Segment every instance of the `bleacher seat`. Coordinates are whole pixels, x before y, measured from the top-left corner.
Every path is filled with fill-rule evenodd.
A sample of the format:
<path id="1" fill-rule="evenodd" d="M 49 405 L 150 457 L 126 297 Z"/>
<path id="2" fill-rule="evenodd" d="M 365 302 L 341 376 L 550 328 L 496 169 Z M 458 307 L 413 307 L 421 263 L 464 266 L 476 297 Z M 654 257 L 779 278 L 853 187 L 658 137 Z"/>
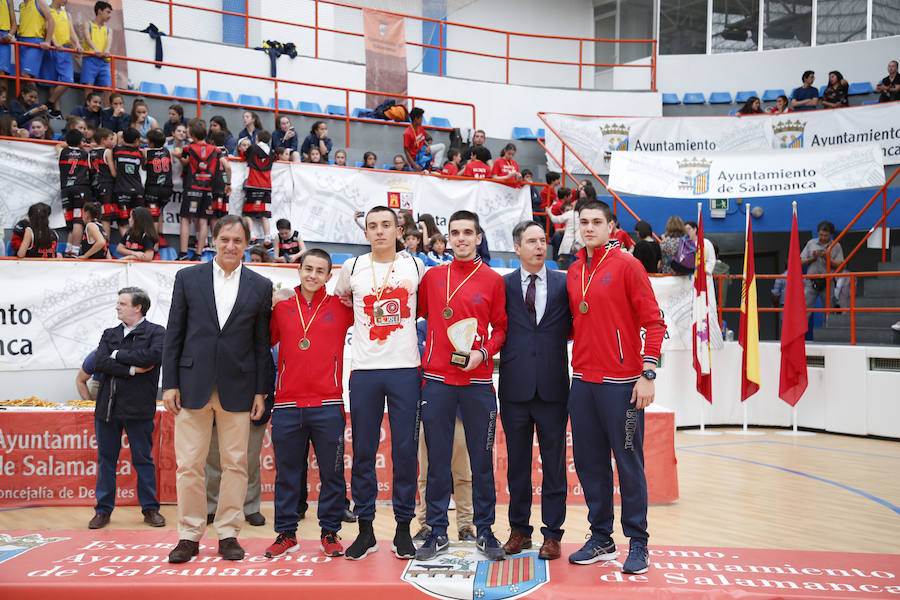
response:
<path id="1" fill-rule="evenodd" d="M 536 137 L 531 129 L 527 127 L 513 127 L 511 135 L 512 139 L 536 139 Z"/>
<path id="2" fill-rule="evenodd" d="M 821 97 L 824 93 L 828 86 L 827 84 L 820 86 L 819 91 L 819 96 Z"/>
<path id="3" fill-rule="evenodd" d="M 326 113 L 330 115 L 341 116 L 346 116 L 347 112 L 345 106 L 330 104 L 326 106 Z"/>
<path id="4" fill-rule="evenodd" d="M 139 91 L 143 94 L 152 94 L 166 96 L 168 95 L 167 87 L 163 84 L 154 82 L 142 81 L 139 87 Z"/>
<path id="5" fill-rule="evenodd" d="M 536 130 L 536 134 L 538 139 L 546 139 L 545 128 L 540 128 Z"/>
<path id="6" fill-rule="evenodd" d="M 393 166 L 393 164 L 383 164 L 382 169 L 385 170 L 391 170 Z"/>
<path id="7" fill-rule="evenodd" d="M 774 102 L 778 96 L 787 95 L 783 89 L 766 89 L 763 94 L 762 101 L 767 102 Z"/>
<path id="8" fill-rule="evenodd" d="M 61 132 L 60 132 L 53 135 L 53 140 L 55 141 L 59 141 L 63 139 L 64 137 L 63 133 Z"/>
<path id="9" fill-rule="evenodd" d="M 333 265 L 341 265 L 349 259 L 354 257 L 352 254 L 344 253 L 335 253 L 331 255 Z"/>
<path id="10" fill-rule="evenodd" d="M 870 82 L 866 81 L 864 82 L 860 82 L 850 83 L 848 91 L 848 95 L 861 95 L 873 93 L 876 91 Z"/>
<path id="11" fill-rule="evenodd" d="M 662 103 L 665 105 L 675 105 L 682 104 L 677 94 L 669 93 L 662 93 Z"/>
<path id="12" fill-rule="evenodd" d="M 490 266 L 496 268 L 505 268 L 506 266 L 506 262 L 501 258 L 491 258 L 490 262 Z"/>
<path id="13" fill-rule="evenodd" d="M 5 249 L 5 256 L 11 256 L 13 255 L 12 250 L 12 240 L 8 240 Z"/>
<path id="14" fill-rule="evenodd" d="M 733 109 L 729 111 L 728 116 L 733 116 L 739 113 L 739 109 Z"/>
<path id="15" fill-rule="evenodd" d="M 442 117 L 438 117 L 432 116 L 429 120 L 429 126 L 435 127 L 450 128 L 452 127 L 449 119 Z"/>
<path id="16" fill-rule="evenodd" d="M 368 110 L 363 108 L 355 107 L 352 111 L 352 117 L 357 118 L 359 118 L 361 113 L 365 110 Z"/>
<path id="17" fill-rule="evenodd" d="M 173 91 L 173 95 L 178 98 L 195 100 L 198 97 L 197 88 L 193 87 L 183 86 L 175 86 Z"/>
<path id="18" fill-rule="evenodd" d="M 160 260 L 167 261 L 175 261 L 177 258 L 177 251 L 170 246 L 159 247 L 159 251 Z"/>
<path id="19" fill-rule="evenodd" d="M 741 104 L 746 103 L 750 97 L 759 97 L 759 94 L 754 90 L 746 90 L 742 91 L 738 91 L 735 97 L 735 102 Z"/>
<path id="20" fill-rule="evenodd" d="M 869 105 L 876 104 L 880 101 L 876 100 L 869 100 L 861 102 L 861 105 Z"/>
<path id="21" fill-rule="evenodd" d="M 57 254 L 60 255 L 64 255 L 65 251 L 67 247 L 67 242 L 60 241 L 57 245 Z"/>
<path id="22" fill-rule="evenodd" d="M 214 251 L 203 251 L 201 255 L 201 261 L 205 263 L 210 261 L 214 259 L 216 254 Z M 247 259 L 249 262 L 249 257 Z"/>
<path id="23" fill-rule="evenodd" d="M 703 93 L 685 93 L 683 97 L 683 104 L 706 104 L 706 99 Z"/>
<path id="24" fill-rule="evenodd" d="M 559 269 L 558 263 L 556 261 L 547 259 L 545 262 L 545 264 L 548 269 L 557 270 Z"/>
<path id="25" fill-rule="evenodd" d="M 711 92 L 709 99 L 709 104 L 732 104 L 732 95 L 728 92 Z"/>
<path id="26" fill-rule="evenodd" d="M 292 111 L 294 110 L 294 106 L 292 101 L 286 98 L 278 98 L 278 110 L 287 110 Z M 267 108 L 274 109 L 275 107 L 275 98 L 270 98 L 267 104 Z"/>
<path id="27" fill-rule="evenodd" d="M 319 114 L 324 114 L 321 107 L 319 103 L 313 102 L 299 101 L 297 104 L 297 108 L 298 112 L 306 113 Z"/>
<path id="28" fill-rule="evenodd" d="M 359 168 L 363 167 L 364 163 L 363 161 L 356 161 L 355 163 L 355 167 Z"/>
<path id="29" fill-rule="evenodd" d="M 262 108 L 265 106 L 261 97 L 256 95 L 244 94 L 240 94 L 238 97 L 238 104 L 246 108 L 251 108 L 255 107 Z"/>
<path id="30" fill-rule="evenodd" d="M 519 259 L 511 259 L 509 263 L 509 267 L 514 269 L 517 268 L 521 267 L 521 260 Z"/>
<path id="31" fill-rule="evenodd" d="M 226 91 L 212 90 L 208 90 L 206 96 L 206 100 L 210 102 L 227 103 L 232 104 L 234 103 L 234 99 L 231 93 Z"/>

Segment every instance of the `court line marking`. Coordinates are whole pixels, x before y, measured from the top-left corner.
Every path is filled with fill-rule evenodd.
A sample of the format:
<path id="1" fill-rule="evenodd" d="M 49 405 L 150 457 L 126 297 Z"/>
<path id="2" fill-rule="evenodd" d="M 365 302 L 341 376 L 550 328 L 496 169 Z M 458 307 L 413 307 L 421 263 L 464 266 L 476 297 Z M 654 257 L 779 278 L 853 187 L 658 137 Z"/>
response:
<path id="1" fill-rule="evenodd" d="M 835 481 L 800 471 L 776 465 L 770 464 L 748 459 L 706 452 L 700 450 L 686 449 L 684 451 L 713 457 L 722 458 L 769 468 L 805 477 L 844 489 L 880 504 L 900 515 L 900 507 L 860 489 Z"/>
<path id="2" fill-rule="evenodd" d="M 773 444 L 787 446 L 791 446 L 797 448 L 804 448 L 851 454 L 896 460 L 900 460 L 900 456 L 887 455 L 861 451 L 831 448 L 825 447 L 793 443 L 775 440 L 749 440 L 747 441 L 724 442 L 714 443 L 689 445 L 676 447 L 676 450 L 710 447 L 755 444 Z"/>
<path id="3" fill-rule="evenodd" d="M 37 508 L 42 508 L 42 506 L 26 506 L 22 507 L 16 507 L 6 508 L 0 509 L 0 512 L 14 511 L 19 510 Z"/>

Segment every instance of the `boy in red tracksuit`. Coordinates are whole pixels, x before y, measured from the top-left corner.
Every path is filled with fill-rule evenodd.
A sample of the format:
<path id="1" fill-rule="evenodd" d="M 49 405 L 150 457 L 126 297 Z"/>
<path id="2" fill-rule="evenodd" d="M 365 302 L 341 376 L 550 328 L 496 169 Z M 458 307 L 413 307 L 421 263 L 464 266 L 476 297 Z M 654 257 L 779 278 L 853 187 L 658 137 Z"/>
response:
<path id="1" fill-rule="evenodd" d="M 624 573 L 644 573 L 648 570 L 647 493 L 643 454 L 644 408 L 653 402 L 655 373 L 666 328 L 646 272 L 639 261 L 609 244 L 612 230 L 610 206 L 592 199 L 579 210 L 579 228 L 585 247 L 576 254 L 576 261 L 568 268 L 567 285 L 573 321 L 572 382 L 568 403 L 572 430 L 575 467 L 588 505 L 591 536 L 582 548 L 568 557 L 571 564 L 587 564 L 615 558 L 618 553 L 611 537 L 613 522 L 613 473 L 609 458 L 612 450 L 616 463 L 621 493 L 622 530 L 630 540 L 629 555 L 622 568 Z M 641 328 L 646 331 L 642 341 Z"/>
<path id="2" fill-rule="evenodd" d="M 326 294 L 325 284 L 331 276 L 332 263 L 328 253 L 320 249 L 311 249 L 303 254 L 299 263 L 301 285 L 296 288 L 294 297 L 275 304 L 271 319 L 271 344 L 278 347 L 275 399 L 271 422 L 271 431 L 276 467 L 274 499 L 276 540 L 264 553 L 269 558 L 298 549 L 296 535 L 299 518 L 297 510 L 301 495 L 300 485 L 310 439 L 316 455 L 322 485 L 318 505 L 318 517 L 321 530 L 321 549 L 328 556 L 341 556 L 344 550 L 337 537 L 344 508 L 345 487 L 343 442 L 345 421 L 342 384 L 342 373 L 345 337 L 354 317 L 352 308 L 344 306 L 338 297 Z"/>
<path id="3" fill-rule="evenodd" d="M 495 393 L 492 383 L 493 357 L 505 342 L 507 325 L 505 284 L 502 277 L 481 261 L 477 254 L 477 246 L 481 241 L 478 216 L 470 211 L 457 211 L 449 219 L 449 237 L 455 256 L 452 263 L 433 267 L 426 272 L 419 287 L 418 313 L 428 321 L 425 350 L 422 361 L 425 382 L 422 392 L 421 418 L 423 422 L 429 462 L 426 489 L 426 523 L 432 530 L 416 554 L 416 560 L 429 560 L 448 549 L 447 517 L 451 480 L 451 455 L 457 411 L 460 412 L 467 439 L 472 475 L 475 525 L 477 529 L 476 548 L 490 559 L 499 560 L 505 556 L 503 548 L 492 532 L 496 499 L 493 472 L 493 445 L 497 413 Z M 464 352 L 471 350 L 464 365 L 450 363 L 456 350 Z"/>
<path id="4" fill-rule="evenodd" d="M 247 179 L 244 184 L 245 198 L 242 215 L 252 230 L 252 220 L 258 219 L 261 225 L 265 237 L 264 241 L 267 249 L 272 247 L 273 239 L 270 235 L 269 222 L 271 215 L 271 170 L 277 156 L 268 145 L 271 139 L 271 133 L 265 130 L 260 130 L 257 135 L 257 142 L 239 154 L 247 162 L 249 170 Z"/>

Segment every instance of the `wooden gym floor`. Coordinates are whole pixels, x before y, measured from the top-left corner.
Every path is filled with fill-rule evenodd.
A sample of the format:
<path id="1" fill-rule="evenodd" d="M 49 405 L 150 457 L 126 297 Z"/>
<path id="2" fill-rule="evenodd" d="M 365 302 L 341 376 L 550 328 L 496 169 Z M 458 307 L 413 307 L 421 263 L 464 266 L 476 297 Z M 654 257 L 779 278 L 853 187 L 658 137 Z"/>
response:
<path id="1" fill-rule="evenodd" d="M 900 554 L 900 442 L 824 434 L 805 437 L 780 436 L 777 430 L 756 429 L 765 435 L 745 436 L 728 434 L 705 436 L 679 431 L 676 435 L 680 499 L 669 505 L 652 505 L 648 511 L 651 544 L 709 547 L 736 547 Z M 90 507 L 37 507 L 0 510 L 0 530 L 61 530 L 86 528 L 93 513 Z M 588 532 L 584 505 L 569 505 L 564 542 L 580 543 Z M 109 528 L 136 530 L 145 529 L 139 507 L 122 507 L 115 510 Z M 264 503 L 262 510 L 268 521 L 263 527 L 243 526 L 241 537 L 274 538 L 272 503 Z M 378 539 L 392 539 L 394 523 L 390 506 L 378 506 L 375 526 Z M 297 531 L 301 538 L 317 539 L 319 533 L 313 505 Z M 503 543 L 509 535 L 506 505 L 498 505 L 494 532 Z M 167 529 L 175 530 L 176 508 L 166 504 L 161 511 L 168 521 Z M 346 547 L 357 534 L 356 524 L 345 524 L 342 535 Z M 532 525 L 536 526 L 535 537 L 539 541 L 539 507 L 532 507 Z M 615 538 L 618 543 L 626 543 L 617 520 Z M 208 535 L 214 538 L 216 533 L 210 528 Z M 451 533 L 455 531 L 452 511 Z"/>

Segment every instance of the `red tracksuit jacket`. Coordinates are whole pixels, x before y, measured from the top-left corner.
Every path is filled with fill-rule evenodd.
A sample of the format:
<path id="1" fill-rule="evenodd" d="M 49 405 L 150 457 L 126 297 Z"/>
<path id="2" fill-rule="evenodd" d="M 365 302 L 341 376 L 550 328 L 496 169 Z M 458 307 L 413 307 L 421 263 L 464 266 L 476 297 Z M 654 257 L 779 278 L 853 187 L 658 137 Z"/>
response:
<path id="1" fill-rule="evenodd" d="M 425 378 L 441 381 L 449 385 L 492 384 L 493 366 L 493 357 L 505 343 L 507 325 L 505 284 L 503 278 L 480 259 L 471 260 L 463 262 L 455 260 L 451 263 L 430 268 L 423 277 L 418 290 L 418 315 L 428 320 L 425 351 L 422 361 Z M 455 349 L 447 335 L 447 326 L 470 317 L 477 318 L 476 338 L 472 349 L 473 353 L 484 347 L 488 358 L 472 371 L 465 372 L 450 363 L 451 354 Z M 445 319 L 441 313 L 447 305 L 447 276 L 450 269 L 450 294 L 477 268 L 477 272 L 455 294 L 449 304 L 454 313 L 450 319 Z M 493 330 L 488 333 L 488 324 Z"/>
<path id="2" fill-rule="evenodd" d="M 586 249 L 582 248 L 576 255 L 576 262 L 570 266 L 567 275 L 567 287 L 573 320 L 574 338 L 572 361 L 573 377 L 592 383 L 624 383 L 636 381 L 642 371 L 642 361 L 657 364 L 666 328 L 647 274 L 638 260 L 617 248 L 612 248 L 601 263 L 606 249 L 602 248 L 594 251 L 590 266 L 586 267 Z M 588 302 L 588 313 L 582 314 L 578 308 L 583 299 Z M 594 276 L 585 296 L 581 292 L 594 271 Z M 641 327 L 646 329 L 642 352 Z"/>
<path id="3" fill-rule="evenodd" d="M 342 373 L 346 332 L 353 323 L 353 311 L 341 303 L 339 298 L 327 295 L 324 286 L 314 296 L 310 306 L 302 296 L 299 285 L 295 290 L 295 298 L 283 300 L 274 306 L 271 318 L 271 346 L 279 344 L 275 398 L 275 408 L 287 406 L 296 407 L 315 407 L 327 405 L 343 405 Z M 299 348 L 299 343 L 303 337 L 303 329 L 297 310 L 297 296 L 303 316 L 308 327 L 306 336 L 311 343 L 306 351 Z M 321 302 L 321 306 L 311 323 L 312 315 Z"/>

